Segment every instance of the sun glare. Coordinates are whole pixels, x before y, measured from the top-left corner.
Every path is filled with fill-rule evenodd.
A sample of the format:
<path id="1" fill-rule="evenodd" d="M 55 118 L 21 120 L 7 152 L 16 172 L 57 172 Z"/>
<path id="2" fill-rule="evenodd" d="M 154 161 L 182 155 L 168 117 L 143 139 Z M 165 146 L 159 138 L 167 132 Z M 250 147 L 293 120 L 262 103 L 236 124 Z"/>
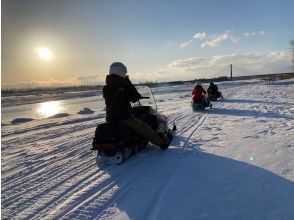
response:
<path id="1" fill-rule="evenodd" d="M 63 109 L 60 101 L 50 101 L 48 102 L 40 103 L 38 108 L 37 111 L 37 112 L 43 116 L 48 117 L 58 114 Z"/>
<path id="2" fill-rule="evenodd" d="M 37 54 L 40 59 L 48 61 L 52 59 L 53 58 L 53 54 L 52 53 L 48 48 L 44 47 L 42 48 L 36 48 L 35 50 Z"/>

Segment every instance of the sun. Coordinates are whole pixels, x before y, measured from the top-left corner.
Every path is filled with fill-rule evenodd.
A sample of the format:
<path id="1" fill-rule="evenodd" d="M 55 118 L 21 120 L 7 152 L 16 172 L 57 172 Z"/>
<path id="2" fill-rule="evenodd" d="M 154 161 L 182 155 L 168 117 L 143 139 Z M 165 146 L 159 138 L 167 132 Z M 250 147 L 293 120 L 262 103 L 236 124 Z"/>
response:
<path id="1" fill-rule="evenodd" d="M 48 48 L 44 47 L 40 48 L 36 48 L 35 50 L 39 58 L 43 60 L 48 61 L 52 59 L 53 58 L 53 54 L 52 53 Z"/>

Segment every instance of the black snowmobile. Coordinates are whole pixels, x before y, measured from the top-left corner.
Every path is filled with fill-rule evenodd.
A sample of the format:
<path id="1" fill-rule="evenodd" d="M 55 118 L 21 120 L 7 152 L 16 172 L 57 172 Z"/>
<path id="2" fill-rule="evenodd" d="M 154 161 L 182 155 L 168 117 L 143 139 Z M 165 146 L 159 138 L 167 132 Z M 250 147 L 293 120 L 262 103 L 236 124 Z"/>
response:
<path id="1" fill-rule="evenodd" d="M 218 98 L 222 98 L 222 97 L 221 93 L 217 91 L 218 92 L 214 92 L 208 91 L 208 96 L 209 100 L 213 101 L 217 101 Z"/>
<path id="2" fill-rule="evenodd" d="M 220 94 L 222 93 L 218 91 L 218 87 L 212 83 L 211 83 L 207 91 L 208 92 L 208 96 L 209 100 L 213 101 L 217 101 L 218 98 L 223 98 L 222 94 Z"/>
<path id="3" fill-rule="evenodd" d="M 92 149 L 90 150 L 98 151 L 98 157 L 105 159 L 110 159 L 111 163 L 121 164 L 132 155 L 145 148 L 148 143 L 148 141 L 140 136 L 135 131 L 124 124 L 116 122 L 107 122 L 98 125 L 95 132 L 95 136 L 92 143 Z M 153 129 L 157 131 L 160 136 L 164 139 L 171 140 L 174 135 L 176 128 L 175 123 L 172 129 L 169 129 L 167 123 L 167 117 L 166 117 L 157 113 L 157 106 L 154 97 L 150 88 L 145 86 L 141 86 L 136 88 L 143 97 L 143 99 L 132 104 L 132 110 L 135 117 L 149 124 Z"/>

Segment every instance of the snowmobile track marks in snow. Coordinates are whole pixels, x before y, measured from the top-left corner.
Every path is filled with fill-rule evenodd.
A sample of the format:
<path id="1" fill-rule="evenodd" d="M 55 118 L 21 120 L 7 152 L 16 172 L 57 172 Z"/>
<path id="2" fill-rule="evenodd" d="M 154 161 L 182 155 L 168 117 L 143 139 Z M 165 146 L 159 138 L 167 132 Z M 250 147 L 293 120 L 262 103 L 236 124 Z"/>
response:
<path id="1" fill-rule="evenodd" d="M 112 165 L 104 170 L 105 174 L 110 176 L 101 182 L 101 184 L 95 186 L 91 192 L 87 193 L 84 197 L 82 201 L 76 201 L 66 209 L 60 212 L 56 217 L 58 219 L 70 219 L 82 217 L 82 213 L 87 212 L 91 212 L 91 215 L 95 216 L 95 219 L 98 219 L 105 214 L 104 211 L 105 210 L 114 204 L 115 200 L 116 200 L 126 195 L 132 188 L 136 182 L 136 178 L 132 177 L 125 176 L 126 172 L 130 172 L 137 177 L 145 175 L 139 167 L 135 165 L 138 161 L 134 160 L 130 160 L 129 163 L 126 163 L 121 166 Z M 121 185 L 117 188 L 117 184 Z M 93 187 L 95 184 L 93 182 Z M 119 179 L 119 183 L 117 182 Z M 121 180 L 123 183 L 122 185 Z"/>
<path id="2" fill-rule="evenodd" d="M 67 219 L 71 219 L 71 217 L 78 216 L 90 209 L 94 212 L 100 215 L 103 215 L 103 211 L 108 207 L 113 204 L 115 200 L 124 195 L 132 188 L 133 183 L 135 179 L 134 178 L 130 179 L 125 189 L 117 194 L 110 198 L 114 192 L 115 182 L 111 181 L 112 177 L 110 179 L 103 182 L 101 186 L 96 189 L 94 194 L 90 195 L 88 198 L 81 202 L 76 206 L 72 206 L 58 215 L 58 218 Z M 154 209 L 160 200 L 165 191 L 166 190 L 162 191 L 171 179 L 174 178 L 174 173 L 177 168 L 177 166 L 173 169 L 168 169 L 170 178 L 166 180 L 159 181 L 162 187 L 159 187 L 159 191 L 155 193 L 156 197 L 154 197 L 146 211 L 143 216 L 152 216 L 154 212 Z M 207 114 L 199 116 L 196 124 L 192 124 L 187 130 L 185 129 L 180 132 L 180 134 L 184 134 L 187 131 L 193 127 L 195 127 L 189 135 L 185 143 L 180 147 L 185 150 L 185 148 L 191 138 L 203 123 L 207 117 Z M 125 173 L 125 169 L 121 167 L 117 167 L 113 169 L 117 171 L 110 174 L 116 179 L 120 179 Z M 144 174 L 140 172 L 135 167 L 130 164 L 136 161 L 129 161 L 127 165 L 129 170 L 128 172 L 134 173 L 134 169 L 137 173 L 138 177 L 139 176 Z M 179 118 L 183 119 L 187 117 L 182 115 L 175 118 L 172 122 L 176 122 Z M 107 166 L 105 170 L 107 172 Z M 106 199 L 101 199 L 104 197 Z M 99 203 L 96 201 L 99 200 Z M 181 156 L 178 160 L 180 160 Z"/>
<path id="3" fill-rule="evenodd" d="M 170 169 L 169 178 L 164 180 L 165 181 L 160 181 L 161 187 L 158 187 L 158 191 L 156 194 L 157 196 L 153 198 L 148 208 L 143 216 L 147 219 L 156 219 L 160 209 L 160 204 L 163 197 L 176 175 L 177 171 L 179 167 L 179 163 L 183 162 L 182 158 L 184 157 L 186 152 L 182 151 L 180 155 L 177 157 L 177 161 L 172 162 L 176 165 L 175 166 L 174 169 Z M 199 128 L 204 122 L 208 116 L 208 114 L 203 114 L 205 115 L 201 115 L 196 124 L 194 128 L 181 148 L 182 148 L 184 151 L 191 138 L 196 132 Z M 183 134 L 184 132 L 180 133 Z"/>
<path id="4" fill-rule="evenodd" d="M 186 141 L 183 146 L 183 149 L 185 149 L 191 138 L 196 132 L 199 128 L 204 122 L 208 116 L 208 114 L 205 114 L 204 116 L 203 114 L 199 120 L 199 124 L 198 122 L 197 125 L 195 128 L 188 137 Z"/>
<path id="5" fill-rule="evenodd" d="M 87 147 L 91 139 L 91 131 L 95 126 L 96 121 L 89 121 L 88 123 L 77 128 L 71 126 L 65 129 L 49 129 L 54 135 L 48 135 L 49 130 L 44 130 L 22 137 L 26 148 L 30 147 L 29 140 L 38 141 L 38 146 L 43 147 L 48 146 L 50 150 L 41 154 L 28 155 L 30 159 L 39 163 L 32 163 L 32 170 L 25 169 L 23 175 L 19 176 L 15 176 L 18 169 L 23 167 L 23 162 L 19 163 L 19 168 L 13 167 L 7 167 L 10 174 L 7 177 L 4 187 L 6 193 L 8 190 L 12 193 L 4 199 L 9 208 L 4 216 L 30 217 L 34 219 L 43 218 L 60 218 L 69 219 L 72 217 L 82 217 L 87 210 L 91 210 L 90 217 L 103 216 L 107 215 L 108 208 L 113 206 L 116 201 L 127 198 L 128 193 L 137 183 L 136 179 L 134 175 L 140 179 L 145 175 L 140 168 L 145 164 L 160 161 L 162 156 L 170 154 L 168 151 L 163 153 L 151 148 L 148 152 L 144 151 L 139 157 L 135 157 L 120 167 L 113 166 L 101 167 L 87 172 L 93 165 L 93 157 L 89 158 Z M 177 114 L 172 114 L 169 124 L 176 122 L 178 129 L 178 133 L 175 137 L 175 142 L 178 135 L 187 137 L 180 147 L 179 145 L 180 154 L 182 149 L 186 147 L 190 139 L 204 122 L 207 115 L 201 114 L 189 114 L 189 112 L 181 112 Z M 165 192 L 161 192 L 172 178 L 175 178 L 173 173 L 178 166 L 173 161 L 165 161 L 162 168 L 167 171 L 162 178 L 162 185 L 161 189 L 156 189 L 146 207 L 143 211 L 147 216 L 151 216 L 155 213 L 154 208 L 162 198 Z M 15 139 L 11 138 L 7 141 L 16 149 L 19 136 Z M 71 162 L 79 160 L 84 161 L 77 166 Z M 46 181 L 48 184 L 40 188 L 38 183 Z M 132 173 L 131 178 L 125 178 L 124 175 L 129 172 Z M 120 189 L 116 189 L 116 185 L 114 180 L 119 182 Z M 19 189 L 18 184 L 22 186 L 29 186 L 24 189 Z M 150 170 L 157 168 L 150 165 Z M 24 195 L 21 201 L 17 199 Z M 86 129 L 80 132 L 81 127 Z M 37 198 L 42 196 L 42 201 Z M 14 190 L 18 194 L 12 194 Z M 40 137 L 36 137 L 39 133 Z"/>

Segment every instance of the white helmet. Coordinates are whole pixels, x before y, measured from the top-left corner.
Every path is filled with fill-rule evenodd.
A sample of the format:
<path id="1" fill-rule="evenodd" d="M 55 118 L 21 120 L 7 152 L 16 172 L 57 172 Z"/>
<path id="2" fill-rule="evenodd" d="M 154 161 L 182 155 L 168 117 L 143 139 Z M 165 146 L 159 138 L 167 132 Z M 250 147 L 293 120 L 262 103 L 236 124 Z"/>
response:
<path id="1" fill-rule="evenodd" d="M 109 74 L 112 74 L 120 76 L 124 78 L 125 78 L 125 77 L 127 73 L 127 69 L 125 65 L 123 63 L 119 62 L 116 62 L 112 63 L 109 70 Z"/>
<path id="2" fill-rule="evenodd" d="M 201 82 L 200 81 L 196 81 L 195 84 L 195 86 L 201 86 Z"/>

